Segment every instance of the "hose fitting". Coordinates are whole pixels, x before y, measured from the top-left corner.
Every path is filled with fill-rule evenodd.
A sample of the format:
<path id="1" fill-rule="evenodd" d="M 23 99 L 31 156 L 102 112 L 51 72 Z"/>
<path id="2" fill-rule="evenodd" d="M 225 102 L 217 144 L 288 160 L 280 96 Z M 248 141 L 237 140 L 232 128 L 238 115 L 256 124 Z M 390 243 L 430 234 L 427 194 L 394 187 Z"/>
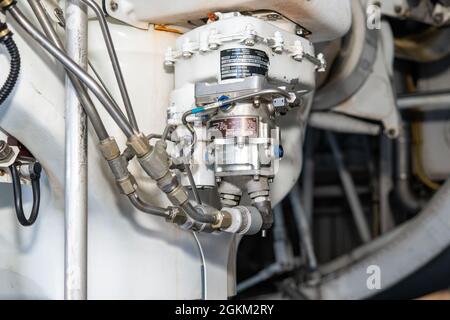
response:
<path id="1" fill-rule="evenodd" d="M 0 22 L 0 42 L 3 42 L 3 39 L 10 35 L 12 35 L 12 33 L 9 29 L 6 23 L 4 23 Z"/>
<path id="2" fill-rule="evenodd" d="M 128 163 L 126 159 L 121 155 L 120 150 L 117 143 L 113 137 L 109 137 L 101 141 L 99 145 L 99 149 L 101 150 L 103 156 L 107 162 L 115 178 L 117 186 L 119 187 L 121 193 L 128 196 L 136 192 L 137 190 L 137 183 L 133 175 L 129 172 L 128 167 Z"/>
<path id="3" fill-rule="evenodd" d="M 140 158 L 146 155 L 151 151 L 151 147 L 149 141 L 146 136 L 142 133 L 137 133 L 128 138 L 127 144 L 134 152 L 138 158 Z"/>
<path id="4" fill-rule="evenodd" d="M 116 141 L 113 137 L 108 137 L 107 139 L 101 140 L 99 144 L 99 148 L 105 160 L 109 161 L 119 157 L 120 155 L 120 150 Z"/>
<path id="5" fill-rule="evenodd" d="M 0 11 L 4 12 L 9 8 L 14 5 L 16 5 L 16 0 L 0 0 Z"/>

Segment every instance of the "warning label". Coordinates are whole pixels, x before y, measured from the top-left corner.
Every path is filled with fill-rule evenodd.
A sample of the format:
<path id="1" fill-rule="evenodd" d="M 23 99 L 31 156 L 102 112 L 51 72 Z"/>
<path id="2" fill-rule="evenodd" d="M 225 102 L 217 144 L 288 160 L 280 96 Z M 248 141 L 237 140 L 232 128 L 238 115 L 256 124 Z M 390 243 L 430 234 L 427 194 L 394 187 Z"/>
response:
<path id="1" fill-rule="evenodd" d="M 255 75 L 267 75 L 269 64 L 269 58 L 265 52 L 260 50 L 245 48 L 235 48 L 221 51 L 221 78 L 222 80 L 243 78 Z"/>

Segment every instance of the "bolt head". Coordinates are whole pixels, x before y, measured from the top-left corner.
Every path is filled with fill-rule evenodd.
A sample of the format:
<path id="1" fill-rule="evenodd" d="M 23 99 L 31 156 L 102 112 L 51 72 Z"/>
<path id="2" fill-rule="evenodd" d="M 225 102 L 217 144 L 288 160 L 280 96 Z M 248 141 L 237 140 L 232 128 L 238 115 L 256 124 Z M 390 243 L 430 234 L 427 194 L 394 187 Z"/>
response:
<path id="1" fill-rule="evenodd" d="M 281 54 L 283 52 L 283 48 L 281 46 L 277 46 L 273 48 L 273 51 L 278 54 Z"/>
<path id="2" fill-rule="evenodd" d="M 190 58 L 192 55 L 192 53 L 188 51 L 184 51 L 182 54 L 183 57 L 186 58 Z"/>
<path id="3" fill-rule="evenodd" d="M 245 45 L 250 46 L 254 46 L 255 44 L 255 43 L 254 39 L 248 38 L 250 39 L 246 39 L 244 42 Z"/>
<path id="4" fill-rule="evenodd" d="M 219 46 L 218 45 L 217 43 L 210 43 L 208 46 L 209 49 L 212 50 L 217 50 Z"/>
<path id="5" fill-rule="evenodd" d="M 444 17 L 442 13 L 438 13 L 433 16 L 433 21 L 437 24 L 439 25 L 440 23 L 441 25 L 444 19 Z"/>
<path id="6" fill-rule="evenodd" d="M 164 66 L 167 67 L 172 67 L 174 66 L 174 62 L 170 60 L 165 60 L 164 62 Z"/>
<path id="7" fill-rule="evenodd" d="M 303 57 L 303 55 L 299 54 L 297 54 L 293 56 L 293 59 L 296 61 L 300 61 L 298 62 L 302 61 Z"/>
<path id="8" fill-rule="evenodd" d="M 117 2 L 113 1 L 110 1 L 110 8 L 112 12 L 113 10 L 113 12 L 118 10 L 119 6 Z"/>

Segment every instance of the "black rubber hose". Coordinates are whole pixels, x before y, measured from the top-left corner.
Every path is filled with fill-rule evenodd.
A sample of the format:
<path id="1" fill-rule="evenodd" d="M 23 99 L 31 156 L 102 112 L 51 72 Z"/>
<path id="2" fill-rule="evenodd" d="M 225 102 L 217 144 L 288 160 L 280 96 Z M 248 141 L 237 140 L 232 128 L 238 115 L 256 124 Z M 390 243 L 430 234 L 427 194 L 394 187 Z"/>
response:
<path id="1" fill-rule="evenodd" d="M 0 90 L 0 105 L 2 105 L 6 100 L 12 92 L 17 82 L 20 73 L 21 65 L 21 60 L 20 56 L 19 51 L 13 39 L 11 34 L 6 36 L 2 39 L 0 39 L 0 43 L 2 43 L 6 48 L 10 56 L 10 71 L 5 83 Z"/>
<path id="2" fill-rule="evenodd" d="M 39 209 L 40 205 L 40 176 L 42 169 L 41 165 L 38 163 L 34 163 L 30 169 L 31 171 L 30 177 L 31 177 L 33 197 L 33 203 L 31 212 L 29 218 L 26 218 L 23 208 L 22 195 L 22 190 L 19 173 L 17 169 L 16 165 L 11 165 L 10 168 L 12 180 L 14 195 L 16 214 L 20 224 L 23 226 L 30 226 L 34 224 L 38 216 Z"/>

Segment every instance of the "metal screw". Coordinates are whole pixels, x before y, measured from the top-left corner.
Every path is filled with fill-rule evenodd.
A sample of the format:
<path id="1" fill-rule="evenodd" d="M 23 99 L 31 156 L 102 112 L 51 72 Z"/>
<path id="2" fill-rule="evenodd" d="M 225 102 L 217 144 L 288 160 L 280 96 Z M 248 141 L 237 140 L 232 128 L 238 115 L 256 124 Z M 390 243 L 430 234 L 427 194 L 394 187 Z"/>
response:
<path id="1" fill-rule="evenodd" d="M 398 5 L 395 5 L 394 8 L 395 13 L 400 14 L 402 11 L 402 6 Z"/>
<path id="2" fill-rule="evenodd" d="M 118 3 L 114 1 L 110 1 L 110 9 L 113 11 L 117 11 L 119 7 Z"/>
<path id="3" fill-rule="evenodd" d="M 255 40 L 251 38 L 247 38 L 249 39 L 245 39 L 244 44 L 247 46 L 254 46 L 255 44 Z"/>

